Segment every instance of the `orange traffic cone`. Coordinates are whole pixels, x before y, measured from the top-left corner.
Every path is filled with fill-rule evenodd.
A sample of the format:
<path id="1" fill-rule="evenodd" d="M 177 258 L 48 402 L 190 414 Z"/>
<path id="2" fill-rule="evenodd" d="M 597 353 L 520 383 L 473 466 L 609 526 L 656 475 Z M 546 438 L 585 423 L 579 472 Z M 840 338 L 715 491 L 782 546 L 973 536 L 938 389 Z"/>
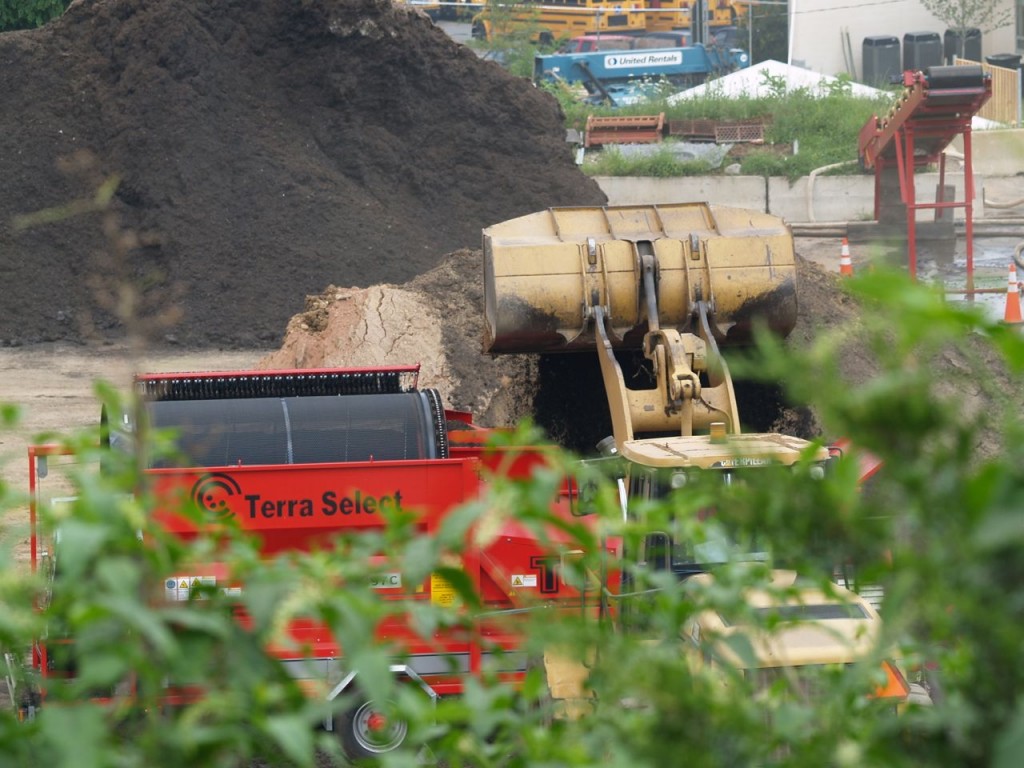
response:
<path id="1" fill-rule="evenodd" d="M 843 276 L 851 276 L 854 274 L 849 247 L 848 240 L 845 236 L 842 240 L 840 264 L 840 274 Z"/>
<path id="2" fill-rule="evenodd" d="M 1009 278 L 1004 316 L 1004 322 L 1012 324 L 1018 324 L 1022 323 L 1022 317 L 1016 270 L 1015 265 L 1011 263 L 1009 267 Z"/>

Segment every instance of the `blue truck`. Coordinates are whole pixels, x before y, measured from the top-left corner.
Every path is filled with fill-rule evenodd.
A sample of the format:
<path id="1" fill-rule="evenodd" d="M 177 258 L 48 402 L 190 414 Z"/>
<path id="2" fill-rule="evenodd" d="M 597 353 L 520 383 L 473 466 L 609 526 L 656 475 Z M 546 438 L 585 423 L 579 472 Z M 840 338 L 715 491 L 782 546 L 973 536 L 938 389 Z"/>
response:
<path id="1" fill-rule="evenodd" d="M 735 48 L 726 50 L 718 47 L 699 45 L 650 49 L 564 53 L 535 56 L 533 82 L 538 85 L 544 82 L 562 82 L 572 85 L 582 85 L 587 93 L 587 101 L 618 106 L 635 102 L 645 91 L 656 85 L 667 83 L 678 88 L 685 88 L 701 84 L 711 77 L 720 76 L 748 66 L 750 62 L 748 52 Z"/>

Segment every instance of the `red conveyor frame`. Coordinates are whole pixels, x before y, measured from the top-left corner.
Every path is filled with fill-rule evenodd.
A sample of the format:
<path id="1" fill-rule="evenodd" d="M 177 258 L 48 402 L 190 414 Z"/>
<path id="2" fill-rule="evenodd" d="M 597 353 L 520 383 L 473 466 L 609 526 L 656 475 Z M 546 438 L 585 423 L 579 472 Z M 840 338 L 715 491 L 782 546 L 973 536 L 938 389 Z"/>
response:
<path id="1" fill-rule="evenodd" d="M 859 137 L 859 155 L 864 167 L 875 171 L 875 199 L 874 216 L 878 221 L 881 210 L 882 171 L 893 166 L 897 168 L 902 201 L 906 207 L 908 242 L 908 266 L 911 276 L 916 276 L 917 247 L 916 212 L 921 209 L 965 208 L 967 275 L 967 293 L 973 292 L 973 209 L 974 187 L 971 142 L 971 119 L 992 95 L 991 76 L 977 67 L 977 77 L 974 81 L 967 67 L 934 67 L 925 72 L 905 71 L 903 77 L 904 90 L 898 102 L 884 119 L 874 115 L 861 130 Z M 943 151 L 957 135 L 963 135 L 964 157 L 964 201 L 944 201 L 945 155 Z M 915 199 L 914 168 L 939 161 L 939 198 L 933 203 L 920 203 Z M 952 70 L 961 70 L 962 78 L 949 80 Z"/>

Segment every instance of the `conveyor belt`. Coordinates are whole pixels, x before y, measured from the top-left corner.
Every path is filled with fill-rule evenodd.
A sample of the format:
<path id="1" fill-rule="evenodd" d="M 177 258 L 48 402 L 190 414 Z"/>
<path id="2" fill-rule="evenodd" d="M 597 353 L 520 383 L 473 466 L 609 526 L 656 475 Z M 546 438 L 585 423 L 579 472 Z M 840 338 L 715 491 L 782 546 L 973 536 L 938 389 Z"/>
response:
<path id="1" fill-rule="evenodd" d="M 883 211 L 883 173 L 894 168 L 899 180 L 900 202 L 906 209 L 908 268 L 912 276 L 916 275 L 917 251 L 917 212 L 922 209 L 933 209 L 938 212 L 959 208 L 963 209 L 966 224 L 967 276 L 968 291 L 973 290 L 973 173 L 971 161 L 971 120 L 992 95 L 992 77 L 979 65 L 931 67 L 923 72 L 904 71 L 904 90 L 899 100 L 885 117 L 873 116 L 861 130 L 858 143 L 859 156 L 864 167 L 875 171 L 875 219 L 879 220 Z M 957 135 L 963 135 L 964 157 L 964 201 L 944 200 L 945 180 L 945 157 L 943 151 Z M 915 170 L 937 161 L 939 170 L 939 189 L 935 202 L 918 202 L 915 189 Z"/>
<path id="2" fill-rule="evenodd" d="M 905 88 L 898 101 L 885 117 L 873 116 L 861 130 L 859 138 L 859 155 L 866 169 L 872 168 L 881 161 L 895 162 L 897 157 L 897 137 L 900 132 L 913 132 L 914 165 L 931 164 L 954 138 L 970 126 L 971 119 L 991 96 L 992 90 L 991 80 L 980 65 L 931 67 L 923 72 L 904 72 Z"/>

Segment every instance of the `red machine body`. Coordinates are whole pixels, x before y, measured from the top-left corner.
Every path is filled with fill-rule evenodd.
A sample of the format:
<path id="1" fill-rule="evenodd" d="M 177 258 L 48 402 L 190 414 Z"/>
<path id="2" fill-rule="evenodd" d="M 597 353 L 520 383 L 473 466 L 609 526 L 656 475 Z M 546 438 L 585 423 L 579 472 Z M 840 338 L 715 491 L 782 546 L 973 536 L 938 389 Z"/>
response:
<path id="1" fill-rule="evenodd" d="M 432 535 L 448 514 L 462 504 L 484 497 L 491 474 L 526 477 L 550 455 L 545 447 L 489 448 L 492 431 L 474 426 L 468 414 L 438 408 L 438 400 L 415 389 L 417 368 L 250 372 L 139 376 L 135 382 L 153 423 L 167 422 L 158 405 L 169 404 L 180 428 L 183 457 L 155 461 L 147 470 L 158 506 L 151 512 L 166 530 L 186 539 L 229 519 L 258 539 L 264 556 L 331 548 L 339 535 L 384 530 L 391 515 L 407 512 L 423 535 Z M 596 607 L 594 596 L 586 596 L 559 577 L 559 541 L 571 550 L 565 534 L 553 529 L 543 544 L 532 531 L 504 515 L 505 520 L 481 547 L 468 541 L 457 564 L 472 582 L 490 618 L 469 631 L 445 629 L 425 638 L 412 631 L 399 613 L 378 627 L 381 640 L 397 643 L 403 660 L 393 671 L 436 697 L 460 694 L 466 675 L 480 674 L 487 665 L 509 681 L 522 680 L 527 660 L 521 652 L 521 608 L 554 604 L 566 608 Z M 355 676 L 345 663 L 344 640 L 313 621 L 296 621 L 288 628 L 289 640 L 271 649 L 309 689 L 334 699 L 352 684 Z M 432 575 L 419 584 L 404 583 L 401 568 L 383 553 L 368 565 L 366 587 L 388 600 L 452 603 L 456 592 L 444 579 Z M 188 600 L 198 585 L 244 590 L 246 586 L 231 583 L 223 563 L 209 562 L 165 577 L 164 599 Z M 342 399 L 408 397 L 414 414 L 399 424 L 390 417 L 405 405 L 367 416 L 361 400 L 345 414 L 348 424 L 332 424 L 313 413 L 303 424 L 301 413 L 313 403 L 328 410 L 347 406 Z M 39 492 L 38 461 L 61 451 L 48 445 L 29 449 L 34 568 L 40 539 L 35 530 Z M 245 456 L 283 446 L 291 459 L 307 450 L 326 460 L 314 462 L 251 463 Z M 137 430 L 104 413 L 104 438 L 115 449 L 133 442 Z M 239 458 L 216 465 L 194 465 L 194 455 L 219 451 L 229 442 Z M 46 642 L 39 642 L 32 657 L 44 680 L 49 676 Z M 284 409 L 285 428 L 262 431 L 261 419 Z M 387 432 L 387 436 L 371 434 L 362 457 L 351 445 L 362 429 Z M 567 481 L 553 507 L 569 515 L 571 484 Z M 183 701 L 198 692 L 184 688 L 168 688 L 168 702 Z M 205 513 L 205 523 L 181 512 L 188 503 Z M 397 451 L 417 457 L 376 459 Z M 366 756 L 380 750 L 356 748 L 354 756 Z M 350 460 L 328 460 L 345 451 Z M 269 444 L 251 448 L 270 434 Z"/>

